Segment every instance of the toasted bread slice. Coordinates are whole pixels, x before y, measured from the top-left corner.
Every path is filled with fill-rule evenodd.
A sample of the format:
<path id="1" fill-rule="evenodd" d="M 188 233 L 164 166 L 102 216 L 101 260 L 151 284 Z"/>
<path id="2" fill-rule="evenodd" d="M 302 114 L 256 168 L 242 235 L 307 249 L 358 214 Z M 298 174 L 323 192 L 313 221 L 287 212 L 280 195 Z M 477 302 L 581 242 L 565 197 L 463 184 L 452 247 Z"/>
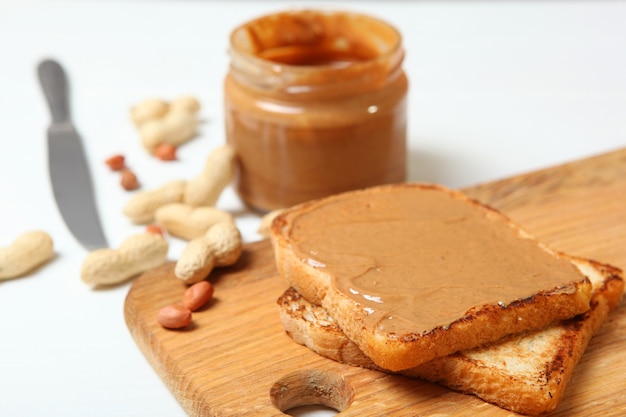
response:
<path id="1" fill-rule="evenodd" d="M 405 183 L 378 187 L 340 194 L 287 209 L 272 222 L 271 235 L 278 271 L 292 287 L 308 300 L 327 309 L 344 333 L 381 368 L 393 371 L 411 368 L 434 358 L 494 341 L 508 335 L 542 327 L 552 322 L 575 316 L 589 309 L 591 284 L 576 266 L 532 237 L 500 212 L 454 191 L 435 185 Z"/>
<path id="2" fill-rule="evenodd" d="M 616 305 L 622 296 L 624 285 L 621 271 L 611 266 L 584 259 L 572 259 L 594 284 L 590 311 L 537 331 L 509 336 L 502 341 L 432 360 L 417 367 L 401 371 L 401 374 L 439 383 L 459 392 L 473 394 L 486 401 L 515 412 L 534 415 L 554 410 L 562 398 L 573 371 L 593 334 L 598 330 L 612 308 Z M 290 287 L 279 299 L 281 321 L 287 333 L 296 342 L 308 347 L 319 354 L 343 363 L 381 370 L 352 341 L 345 336 L 333 318 L 324 308 L 310 303 Z"/>

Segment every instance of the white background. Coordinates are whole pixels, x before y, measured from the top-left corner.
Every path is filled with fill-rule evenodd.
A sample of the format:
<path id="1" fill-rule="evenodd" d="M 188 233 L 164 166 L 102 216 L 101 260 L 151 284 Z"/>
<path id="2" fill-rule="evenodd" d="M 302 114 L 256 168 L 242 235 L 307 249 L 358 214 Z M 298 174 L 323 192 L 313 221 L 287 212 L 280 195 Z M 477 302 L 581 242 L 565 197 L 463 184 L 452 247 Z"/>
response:
<path id="1" fill-rule="evenodd" d="M 129 284 L 105 291 L 94 291 L 81 282 L 78 274 L 86 252 L 69 234 L 54 204 L 47 172 L 45 131 L 50 119 L 36 76 L 35 67 L 42 58 L 55 57 L 65 66 L 70 78 L 72 114 L 87 149 L 99 206 L 108 240 L 114 246 L 142 228 L 130 224 L 120 211 L 130 195 L 120 189 L 117 176 L 106 169 L 104 158 L 122 151 L 146 190 L 159 186 L 169 179 L 195 177 L 211 149 L 224 142 L 222 115 L 222 81 L 228 67 L 228 34 L 235 26 L 261 14 L 306 6 L 360 11 L 386 19 L 402 31 L 407 56 L 404 67 L 411 81 L 409 114 L 410 180 L 437 182 L 455 188 L 498 179 L 626 146 L 626 2 L 620 1 L 384 1 L 342 2 L 184 1 L 123 1 L 41 2 L 0 0 L 0 246 L 6 246 L 22 232 L 40 228 L 53 235 L 56 259 L 27 278 L 0 283 L 0 416 L 179 416 L 185 413 L 137 349 L 124 324 L 123 305 Z M 153 96 L 169 99 L 188 93 L 195 95 L 203 103 L 201 136 L 179 150 L 179 162 L 160 163 L 144 152 L 127 114 L 132 103 Z M 258 215 L 248 212 L 229 188 L 217 206 L 234 212 L 247 242 L 257 240 Z M 175 260 L 183 244 L 172 240 L 169 258 Z"/>

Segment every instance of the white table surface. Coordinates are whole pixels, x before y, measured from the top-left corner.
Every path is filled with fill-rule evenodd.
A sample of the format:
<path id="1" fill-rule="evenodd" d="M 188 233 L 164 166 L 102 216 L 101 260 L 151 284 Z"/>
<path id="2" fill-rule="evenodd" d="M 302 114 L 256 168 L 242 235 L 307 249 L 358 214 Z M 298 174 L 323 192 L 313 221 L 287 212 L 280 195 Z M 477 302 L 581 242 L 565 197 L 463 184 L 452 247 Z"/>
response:
<path id="1" fill-rule="evenodd" d="M 181 416 L 184 412 L 136 347 L 124 323 L 123 304 L 129 285 L 96 292 L 80 282 L 79 268 L 87 253 L 70 235 L 54 204 L 47 171 L 45 131 L 50 119 L 34 71 L 39 60 L 53 56 L 65 66 L 70 76 L 72 112 L 86 147 L 106 235 L 113 246 L 143 228 L 132 225 L 120 212 L 129 196 L 118 184 L 118 176 L 107 169 L 102 160 L 114 153 L 123 152 L 146 190 L 172 179 L 196 176 L 211 149 L 225 141 L 222 117 L 222 81 L 228 65 L 227 40 L 231 28 L 257 15 L 304 6 L 346 9 L 377 15 L 396 25 L 403 33 L 407 56 L 404 67 L 411 81 L 409 114 L 410 180 L 430 181 L 456 188 L 493 180 L 624 147 L 626 143 L 626 1 L 475 2 L 471 1 L 268 2 L 256 1 L 114 1 L 44 2 L 0 0 L 0 246 L 5 246 L 25 230 L 44 229 L 54 238 L 56 259 L 28 277 L 0 283 L 0 416 Z M 145 154 L 127 114 L 132 103 L 153 96 L 169 99 L 187 93 L 197 96 L 203 104 L 202 117 L 206 120 L 197 139 L 180 149 L 178 162 L 162 163 Z M 246 242 L 257 240 L 258 215 L 247 211 L 231 189 L 227 189 L 217 206 L 235 213 Z M 172 241 L 168 258 L 176 260 L 183 242 Z"/>

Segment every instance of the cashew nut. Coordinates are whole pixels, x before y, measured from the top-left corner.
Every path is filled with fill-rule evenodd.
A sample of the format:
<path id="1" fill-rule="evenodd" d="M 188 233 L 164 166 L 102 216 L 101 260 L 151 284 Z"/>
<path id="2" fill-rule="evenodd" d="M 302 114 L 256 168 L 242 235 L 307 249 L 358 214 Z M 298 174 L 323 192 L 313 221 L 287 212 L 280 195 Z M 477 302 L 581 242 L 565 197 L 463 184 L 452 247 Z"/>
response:
<path id="1" fill-rule="evenodd" d="M 40 231 L 31 231 L 20 235 L 9 247 L 0 248 L 0 281 L 20 277 L 26 274 L 53 257 L 53 242 L 50 236 L 46 232 Z"/>
<path id="2" fill-rule="evenodd" d="M 190 241 L 181 254 L 175 266 L 175 276 L 183 281 L 187 284 L 192 284 L 200 281 L 206 278 L 215 267 L 226 266 L 232 265 L 240 258 L 242 251 L 242 240 L 240 232 L 234 223 L 229 221 L 218 223 L 214 225 L 201 237 Z"/>
<path id="3" fill-rule="evenodd" d="M 145 224 L 153 221 L 155 211 L 162 206 L 170 203 L 174 203 L 182 201 L 186 185 L 186 181 L 178 180 L 170 182 L 155 190 L 141 192 L 134 195 L 125 206 L 123 211 L 126 216 L 130 218 L 133 223 L 138 224 Z"/>
<path id="4" fill-rule="evenodd" d="M 148 270 L 160 266 L 166 262 L 168 247 L 168 243 L 161 235 L 153 233 L 140 233 L 129 237 L 116 249 L 99 249 L 92 252 L 87 256 L 82 265 L 81 278 L 86 284 L 101 285 L 111 285 L 120 283 Z"/>
<path id="5" fill-rule="evenodd" d="M 234 222 L 233 216 L 229 213 L 218 209 L 214 207 L 196 207 L 181 203 L 171 203 L 157 209 L 155 213 L 155 221 L 165 229 L 171 235 L 187 240 L 191 240 L 201 236 L 213 225 L 217 223 L 227 221 Z"/>
<path id="6" fill-rule="evenodd" d="M 202 173 L 195 178 L 187 182 L 184 194 L 183 201 L 188 204 L 195 206 L 211 206 L 215 205 L 223 189 L 229 184 L 233 177 L 234 173 L 235 153 L 234 148 L 228 145 L 223 145 L 213 150 L 207 159 Z"/>

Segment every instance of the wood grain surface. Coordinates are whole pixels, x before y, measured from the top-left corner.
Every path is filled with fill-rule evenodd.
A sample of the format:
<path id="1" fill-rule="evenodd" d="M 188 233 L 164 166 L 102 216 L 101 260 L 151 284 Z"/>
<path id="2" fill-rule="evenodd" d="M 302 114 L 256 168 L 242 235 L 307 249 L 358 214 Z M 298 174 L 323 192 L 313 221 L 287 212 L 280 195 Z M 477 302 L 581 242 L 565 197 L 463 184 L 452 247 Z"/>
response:
<path id="1" fill-rule="evenodd" d="M 341 416 L 511 416 L 516 415 L 471 396 L 456 393 L 437 385 L 417 380 L 339 364 L 292 342 L 282 329 L 275 300 L 287 287 L 274 268 L 273 254 L 268 240 L 247 245 L 239 262 L 233 267 L 214 272 L 210 279 L 216 286 L 215 299 L 204 309 L 194 313 L 192 325 L 181 331 L 164 330 L 156 321 L 157 310 L 168 304 L 180 302 L 185 286 L 173 277 L 173 264 L 168 264 L 142 275 L 133 284 L 124 304 L 127 327 L 144 355 L 187 412 L 193 416 L 276 416 L 294 406 L 306 404 L 323 404 L 342 411 Z M 464 190 L 467 194 L 501 210 L 536 236 L 558 250 L 608 263 L 626 270 L 626 149 L 615 152 Z M 576 370 L 563 400 L 552 416 L 626 416 L 626 303 L 623 299 L 600 331 L 592 340 Z"/>

